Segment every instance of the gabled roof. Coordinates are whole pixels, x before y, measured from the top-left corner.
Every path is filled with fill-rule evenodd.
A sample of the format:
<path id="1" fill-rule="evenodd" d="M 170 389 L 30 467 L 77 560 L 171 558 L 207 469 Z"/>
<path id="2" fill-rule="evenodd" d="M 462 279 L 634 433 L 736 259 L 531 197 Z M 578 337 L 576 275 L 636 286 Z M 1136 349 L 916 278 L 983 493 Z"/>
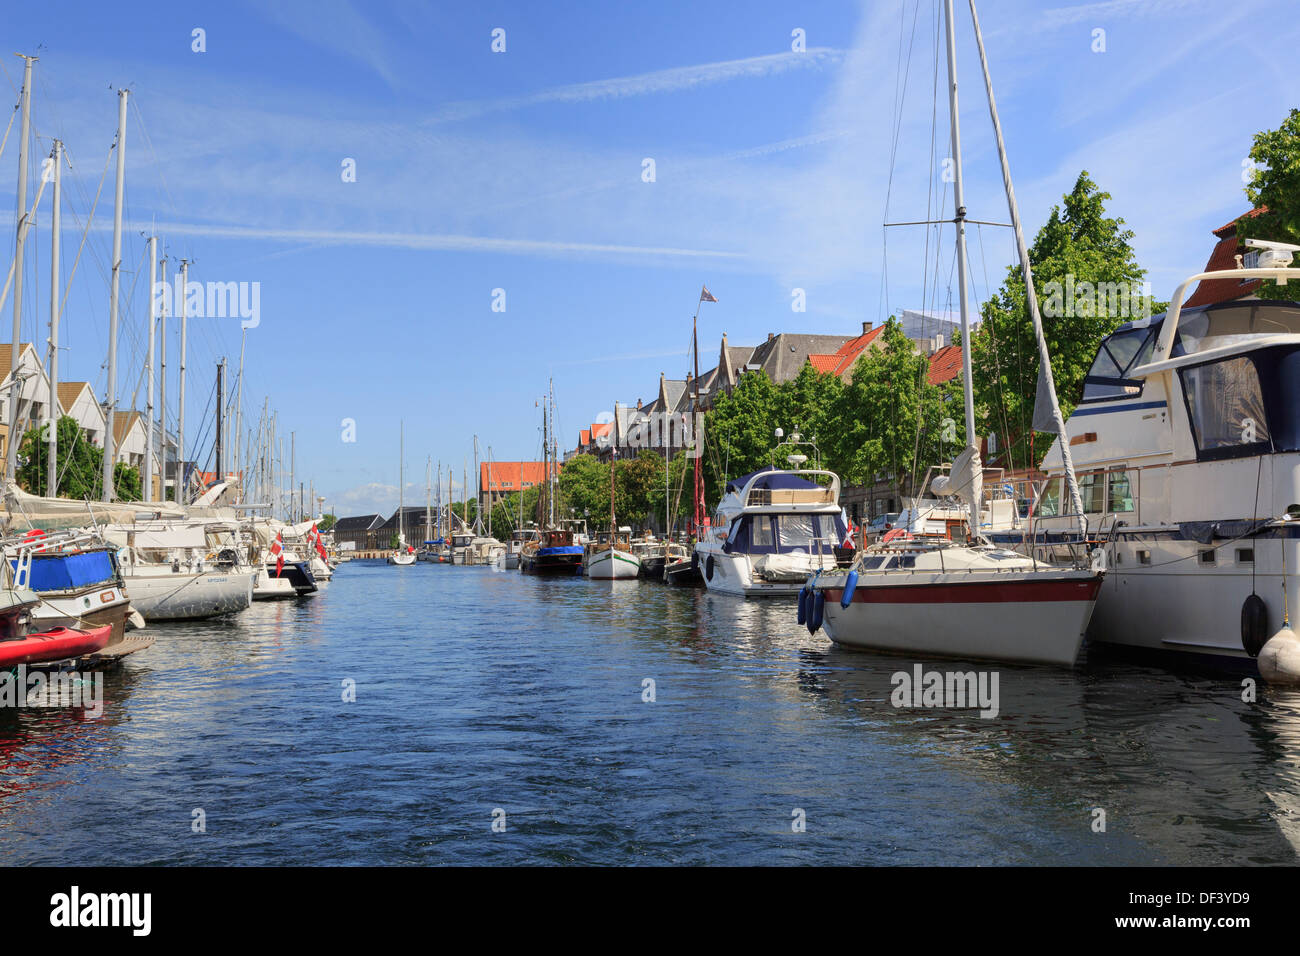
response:
<path id="1" fill-rule="evenodd" d="M 930 385 L 939 385 L 951 380 L 961 374 L 963 365 L 963 355 L 961 347 L 956 345 L 947 345 L 935 352 L 929 359 L 929 365 L 927 373 L 927 380 Z"/>
<path id="2" fill-rule="evenodd" d="M 7 378 L 10 372 L 13 359 L 12 348 L 12 343 L 0 343 L 0 378 Z M 20 356 L 33 349 L 32 343 L 20 343 Z"/>
<path id="3" fill-rule="evenodd" d="M 851 337 L 818 334 L 780 333 L 773 336 L 754 350 L 748 364 L 757 364 L 776 384 L 794 379 L 812 354 L 835 353 L 849 341 Z"/>
<path id="4" fill-rule="evenodd" d="M 1239 280 L 1227 278 L 1201 281 L 1182 307 L 1188 308 L 1223 302 L 1253 294 L 1261 286 L 1261 280 Z M 1220 240 L 1213 249 L 1204 271 L 1216 271 L 1234 269 L 1236 264 L 1235 257 L 1240 247 L 1240 243 L 1237 237 L 1237 223 L 1242 219 L 1255 217 L 1267 211 L 1267 206 L 1252 210 L 1213 231 Z"/>
<path id="5" fill-rule="evenodd" d="M 580 438 L 579 443 L 580 447 L 583 446 L 589 445 L 591 440 L 591 429 L 582 429 L 580 432 Z"/>
<path id="6" fill-rule="evenodd" d="M 118 447 L 134 425 L 143 421 L 141 414 L 137 411 L 117 411 L 114 416 L 114 446 Z"/>
<path id="7" fill-rule="evenodd" d="M 362 531 L 369 530 L 382 524 L 383 520 L 379 514 L 367 514 L 369 515 L 355 516 L 342 518 L 337 521 L 333 529 L 336 533 L 340 531 Z"/>
<path id="8" fill-rule="evenodd" d="M 870 329 L 857 336 L 846 341 L 830 354 L 823 353 L 809 354 L 808 361 L 818 371 L 844 377 L 850 373 L 861 355 L 878 339 L 885 326 L 881 325 Z"/>
<path id="9" fill-rule="evenodd" d="M 82 393 L 88 391 L 90 401 L 96 408 L 100 407 L 89 382 L 67 382 L 59 381 L 57 389 L 59 404 L 66 415 L 79 399 Z"/>

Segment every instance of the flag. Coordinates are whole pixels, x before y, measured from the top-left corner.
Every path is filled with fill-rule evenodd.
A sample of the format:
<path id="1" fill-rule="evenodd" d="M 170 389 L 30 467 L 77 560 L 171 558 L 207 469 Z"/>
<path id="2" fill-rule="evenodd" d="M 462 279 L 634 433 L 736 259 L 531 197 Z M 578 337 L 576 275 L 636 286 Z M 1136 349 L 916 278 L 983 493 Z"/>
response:
<path id="1" fill-rule="evenodd" d="M 323 561 L 328 562 L 328 556 L 327 551 L 322 542 L 320 532 L 314 523 L 309 533 L 309 543 L 311 543 Z"/>
<path id="2" fill-rule="evenodd" d="M 700 298 L 700 302 L 718 302 L 715 296 L 710 293 L 706 285 L 702 286 L 702 290 Z"/>
<path id="3" fill-rule="evenodd" d="M 270 549 L 270 555 L 277 559 L 276 568 L 276 578 L 280 577 L 284 562 L 282 540 L 282 535 L 277 532 L 277 536 Z"/>

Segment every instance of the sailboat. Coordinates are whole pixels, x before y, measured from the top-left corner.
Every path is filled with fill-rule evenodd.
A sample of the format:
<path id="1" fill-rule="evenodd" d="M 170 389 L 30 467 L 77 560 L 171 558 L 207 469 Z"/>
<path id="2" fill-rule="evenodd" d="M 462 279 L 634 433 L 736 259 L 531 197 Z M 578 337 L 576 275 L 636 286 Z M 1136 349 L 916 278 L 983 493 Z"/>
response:
<path id="1" fill-rule="evenodd" d="M 901 528 L 859 554 L 850 569 L 812 575 L 799 596 L 799 618 L 814 634 L 823 624 L 830 639 L 843 647 L 905 653 L 1073 666 L 1094 609 L 1106 567 L 1103 549 L 1075 555 L 1068 566 L 1056 566 L 993 544 L 979 535 L 983 470 L 975 430 L 965 234 L 966 213 L 963 190 L 952 0 L 944 0 L 960 316 L 963 342 L 963 378 L 967 448 L 954 460 L 950 473 L 933 478 L 932 489 L 941 497 L 952 494 L 969 509 L 969 525 L 945 535 L 915 535 Z M 973 0 L 972 18 L 979 47 L 1007 198 L 1040 354 L 1040 393 L 1049 396 L 1057 434 L 1066 434 L 1057 400 L 1028 258 Z M 1067 446 L 1063 442 L 1064 468 L 1076 514 L 1083 521 L 1083 508 Z"/>
<path id="2" fill-rule="evenodd" d="M 389 564 L 400 566 L 407 566 L 415 564 L 416 560 L 414 549 L 407 545 L 404 530 L 404 427 L 399 442 L 399 506 L 397 514 L 398 520 L 398 537 L 397 548 L 388 555 L 387 560 Z"/>
<path id="3" fill-rule="evenodd" d="M 611 502 L 610 517 L 610 531 L 598 532 L 594 541 L 587 546 L 584 562 L 586 576 L 595 580 L 635 579 L 640 575 L 641 559 L 633 550 L 631 542 L 631 528 L 617 526 L 614 504 L 615 480 L 615 461 L 611 460 L 610 465 L 611 480 L 610 485 Z"/>
<path id="4" fill-rule="evenodd" d="M 580 575 L 584 572 L 584 548 L 577 543 L 574 529 L 559 527 L 556 523 L 556 476 L 558 472 L 558 452 L 553 437 L 554 431 L 553 385 L 543 407 L 543 452 L 545 475 L 537 507 L 538 522 L 542 525 L 533 536 L 524 541 L 520 549 L 518 567 L 522 574 L 567 576 Z"/>
<path id="5" fill-rule="evenodd" d="M 704 585 L 698 557 L 695 552 L 695 544 L 701 538 L 705 520 L 702 482 L 700 469 L 704 436 L 700 427 L 698 336 L 698 317 L 701 304 L 705 301 L 718 301 L 703 285 L 693 321 L 692 346 L 694 373 L 692 377 L 695 389 L 692 401 L 692 422 L 696 430 L 694 437 L 695 446 L 693 456 L 693 490 L 691 536 L 693 540 L 688 548 L 674 548 L 670 546 L 665 553 L 664 580 L 668 583 L 682 586 L 699 587 Z"/>

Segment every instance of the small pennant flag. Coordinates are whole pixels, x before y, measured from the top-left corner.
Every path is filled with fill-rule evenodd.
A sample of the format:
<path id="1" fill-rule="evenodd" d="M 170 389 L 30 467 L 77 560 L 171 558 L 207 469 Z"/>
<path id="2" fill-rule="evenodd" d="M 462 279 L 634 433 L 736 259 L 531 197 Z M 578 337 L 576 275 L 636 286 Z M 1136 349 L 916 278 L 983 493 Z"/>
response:
<path id="1" fill-rule="evenodd" d="M 700 299 L 701 302 L 718 302 L 715 296 L 708 290 L 706 285 L 702 287 Z"/>
<path id="2" fill-rule="evenodd" d="M 282 535 L 279 532 L 270 550 L 270 555 L 275 557 L 277 561 L 276 568 L 276 578 L 280 577 L 284 563 L 282 540 Z"/>
<path id="3" fill-rule="evenodd" d="M 328 553 L 322 542 L 320 533 L 316 525 L 313 524 L 309 534 L 309 543 L 312 544 L 322 560 L 328 562 Z"/>

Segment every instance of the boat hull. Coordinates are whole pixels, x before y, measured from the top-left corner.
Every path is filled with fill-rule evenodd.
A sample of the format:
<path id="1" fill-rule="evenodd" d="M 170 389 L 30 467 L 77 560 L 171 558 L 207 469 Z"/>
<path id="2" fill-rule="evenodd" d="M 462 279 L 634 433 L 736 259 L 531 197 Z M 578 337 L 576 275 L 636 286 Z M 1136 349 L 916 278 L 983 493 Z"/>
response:
<path id="1" fill-rule="evenodd" d="M 831 640 L 845 648 L 926 656 L 989 660 L 1070 667 L 1074 664 L 1089 624 L 1103 575 L 1094 571 L 1065 571 L 1048 576 L 1036 571 L 1032 576 L 991 572 L 927 576 L 926 583 L 909 583 L 907 574 L 879 584 L 858 585 L 847 608 L 841 606 L 844 586 L 830 586 L 818 589 L 824 597 L 824 627 Z"/>
<path id="2" fill-rule="evenodd" d="M 126 576 L 125 580 L 132 606 L 148 621 L 201 619 L 239 612 L 251 606 L 254 583 L 254 572 L 169 573 L 150 575 L 135 574 Z"/>
<path id="3" fill-rule="evenodd" d="M 640 560 L 631 553 L 612 548 L 593 552 L 586 563 L 586 575 L 593 580 L 621 580 L 638 578 L 640 568 Z"/>

